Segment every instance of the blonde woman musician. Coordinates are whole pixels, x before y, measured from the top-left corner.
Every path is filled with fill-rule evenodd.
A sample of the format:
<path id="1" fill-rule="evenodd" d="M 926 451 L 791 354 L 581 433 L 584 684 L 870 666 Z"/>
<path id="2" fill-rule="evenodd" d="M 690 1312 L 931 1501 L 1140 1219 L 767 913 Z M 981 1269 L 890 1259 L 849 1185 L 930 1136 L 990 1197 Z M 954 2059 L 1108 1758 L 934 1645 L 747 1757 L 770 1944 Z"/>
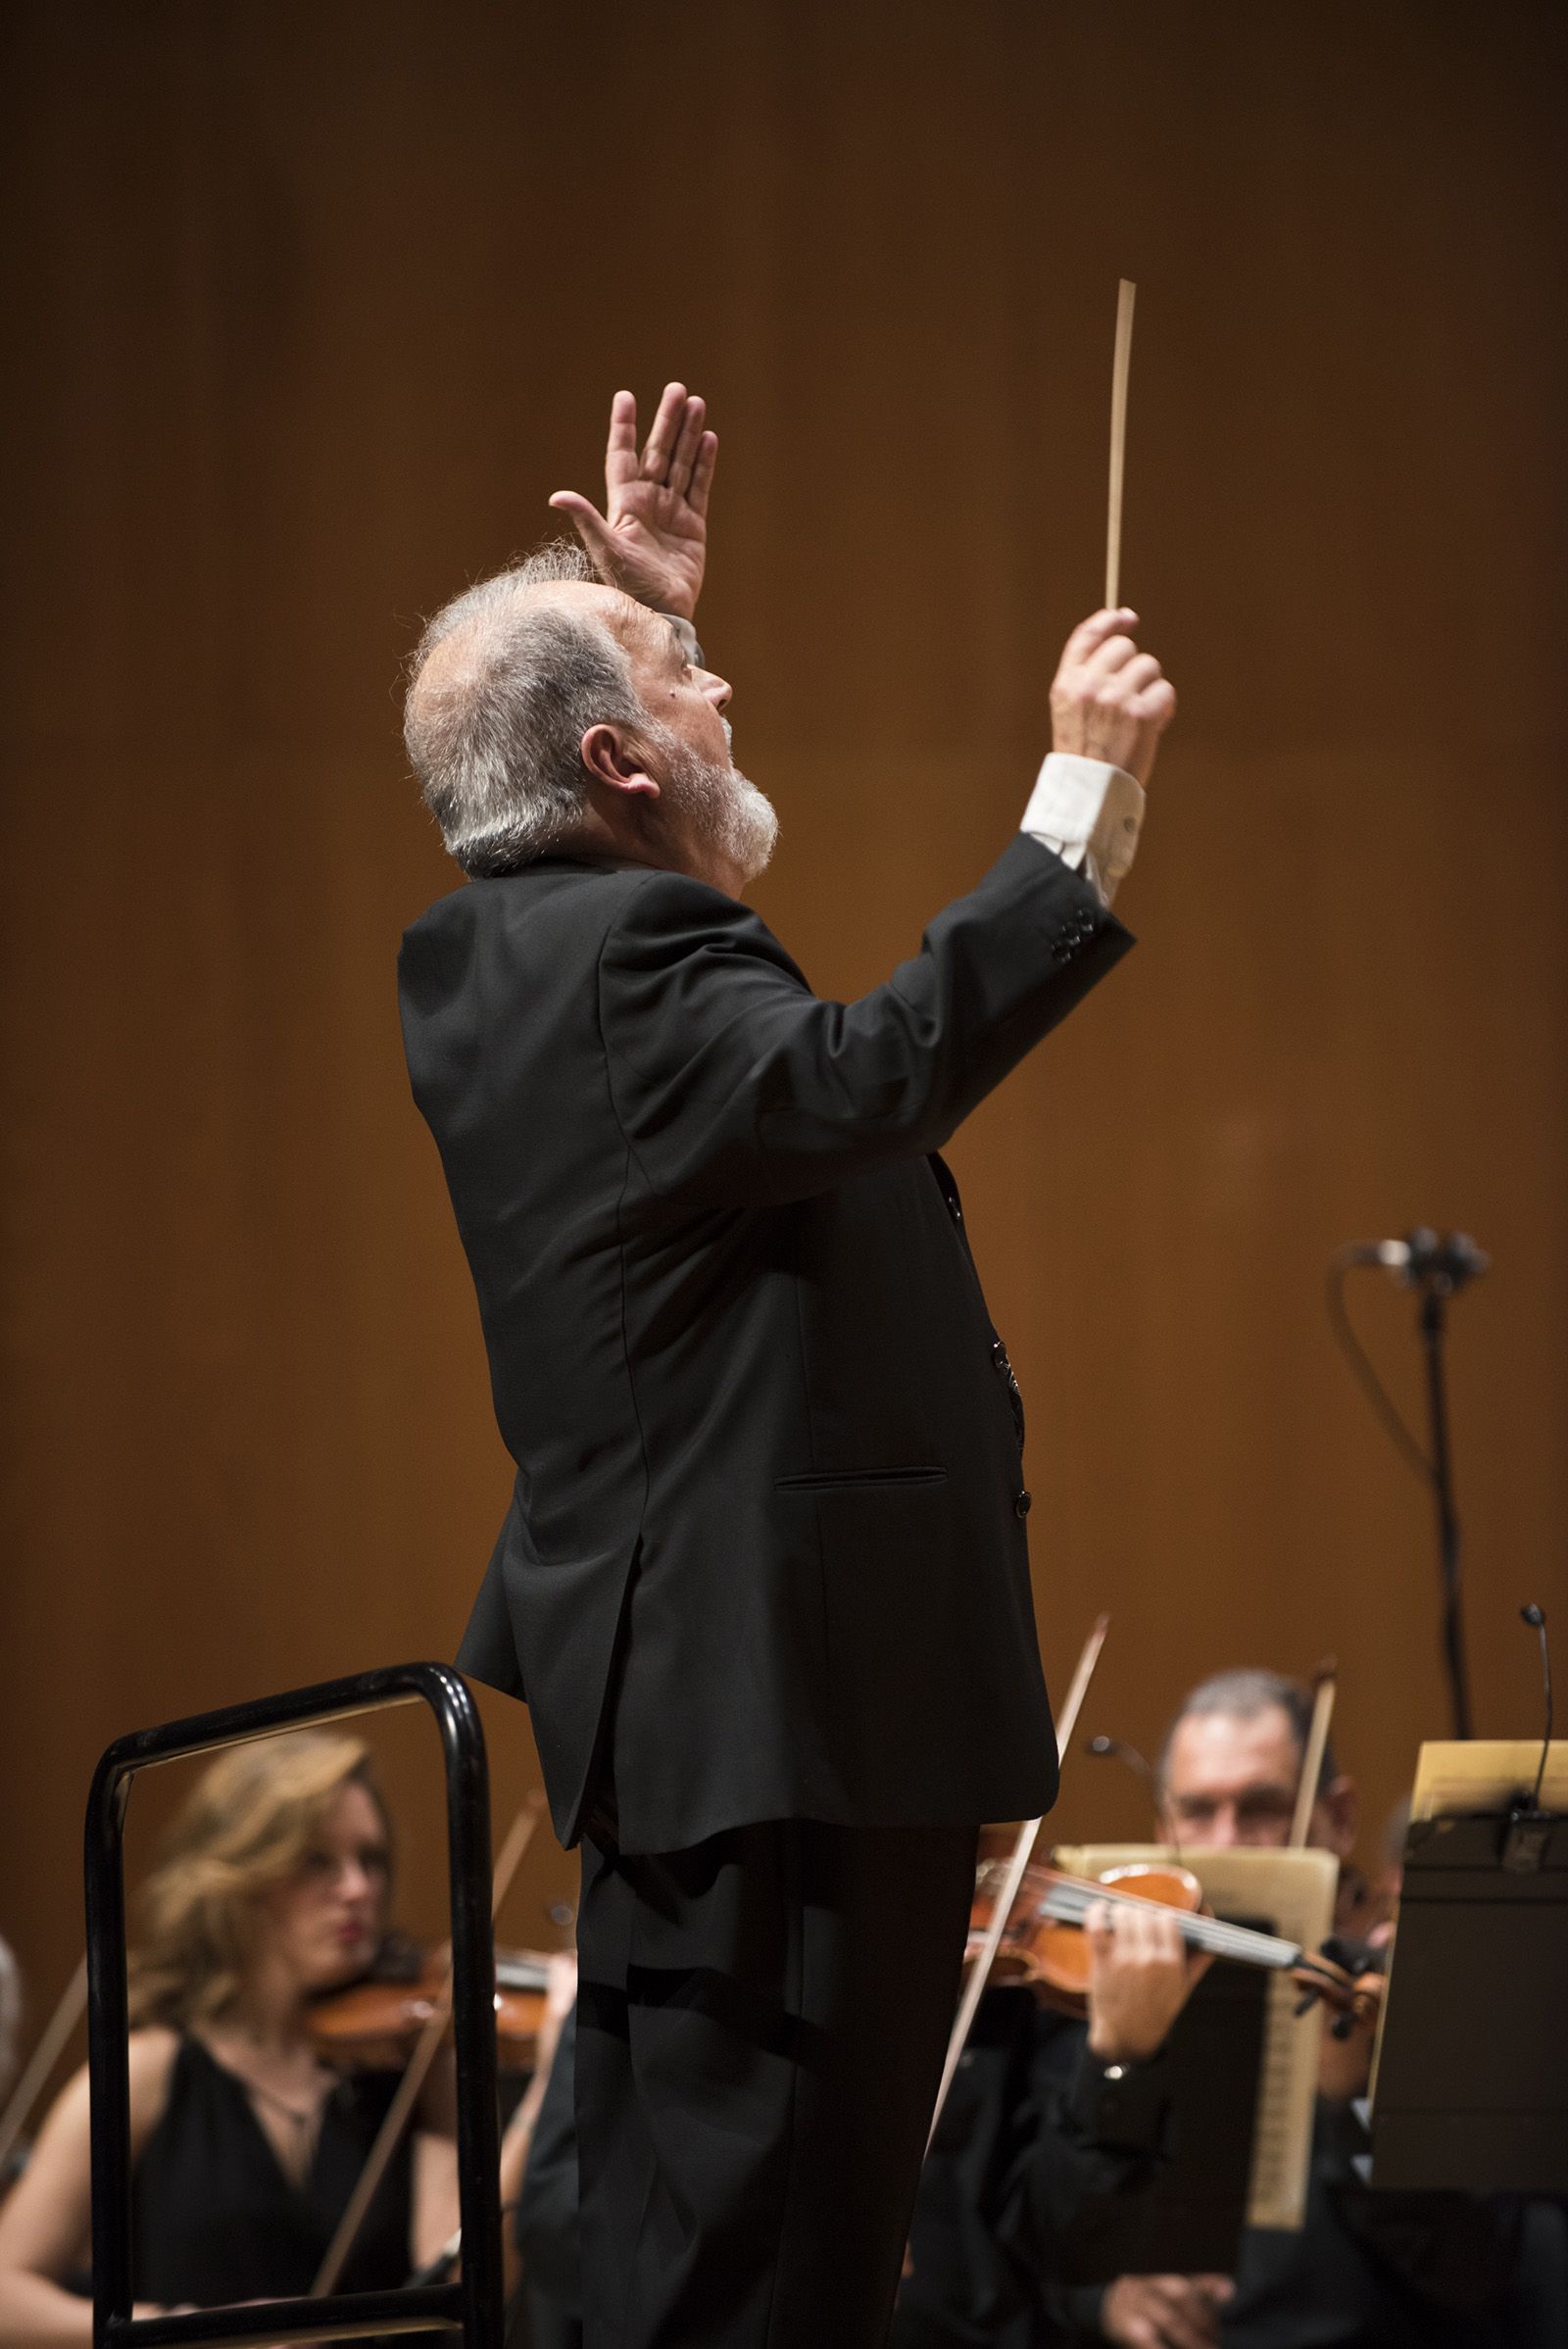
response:
<path id="1" fill-rule="evenodd" d="M 141 2308 L 216 2304 L 308 2293 L 397 2083 L 392 2073 L 334 2075 L 317 2059 L 309 2024 L 312 1999 L 367 1971 L 386 1931 L 391 1860 L 389 1821 L 362 1743 L 339 1734 L 304 1732 L 229 1749 L 206 1771 L 177 1819 L 142 1897 L 142 1934 L 132 1954 L 129 2059 L 136 2291 Z M 89 2136 L 86 2072 L 68 2083 L 43 2126 L 30 2164 L 0 2214 L 0 2349 L 89 2342 Z M 394 2288 L 440 2250 L 459 2223 L 455 2151 L 448 2120 L 431 2106 L 401 2144 L 371 2203 L 337 2289 Z M 509 2131 L 508 2163 L 519 2173 L 527 2145 Z"/>

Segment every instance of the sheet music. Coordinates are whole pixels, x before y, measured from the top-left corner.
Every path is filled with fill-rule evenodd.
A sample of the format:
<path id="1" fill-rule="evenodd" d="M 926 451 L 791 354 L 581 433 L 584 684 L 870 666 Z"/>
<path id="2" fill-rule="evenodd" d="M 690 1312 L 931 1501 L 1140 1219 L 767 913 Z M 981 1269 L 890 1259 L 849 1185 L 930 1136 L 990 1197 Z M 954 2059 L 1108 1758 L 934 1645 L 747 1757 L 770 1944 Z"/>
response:
<path id="1" fill-rule="evenodd" d="M 1541 1738 L 1425 1742 L 1419 1750 L 1411 1815 L 1416 1821 L 1453 1814 L 1505 1811 L 1518 1794 L 1530 1795 L 1542 1758 Z M 1568 1739 L 1549 1745 L 1540 1803 L 1545 1811 L 1568 1812 Z"/>
<path id="2" fill-rule="evenodd" d="M 1320 2002 L 1298 2018 L 1299 1991 L 1291 1976 L 1278 1973 L 1269 1983 L 1247 2216 L 1249 2225 L 1298 2231 L 1302 2224 L 1306 2197 L 1323 2010 Z M 1270 1929 L 1313 1953 L 1331 1930 L 1340 1864 L 1331 1853 L 1310 1849 L 1248 1848 L 1212 1850 L 1183 1845 L 1180 1860 L 1201 1883 L 1207 1902 L 1221 1916 L 1267 1921 Z M 1054 1863 L 1069 1873 L 1097 1875 L 1109 1868 L 1139 1862 L 1173 1862 L 1170 1847 L 1126 1844 L 1057 1847 Z"/>

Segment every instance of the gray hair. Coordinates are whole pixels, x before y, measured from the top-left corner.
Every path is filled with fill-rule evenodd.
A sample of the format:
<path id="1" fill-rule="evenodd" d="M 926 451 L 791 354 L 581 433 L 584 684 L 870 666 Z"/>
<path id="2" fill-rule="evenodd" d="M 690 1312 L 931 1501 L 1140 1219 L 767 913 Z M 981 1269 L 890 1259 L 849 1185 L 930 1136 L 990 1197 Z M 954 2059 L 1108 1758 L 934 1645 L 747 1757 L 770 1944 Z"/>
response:
<path id="1" fill-rule="evenodd" d="M 1214 1715 L 1249 1720 L 1276 1707 L 1288 1715 L 1299 1758 L 1304 1758 L 1314 1705 L 1313 1695 L 1302 1683 L 1263 1668 L 1240 1668 L 1219 1673 L 1204 1681 L 1187 1695 L 1167 1731 L 1160 1750 L 1157 1773 L 1161 1785 L 1165 1783 L 1170 1752 L 1177 1730 L 1189 1717 Z M 1331 1742 L 1325 1744 L 1317 1790 L 1321 1794 L 1340 1774 Z"/>
<path id="2" fill-rule="evenodd" d="M 499 875 L 570 841 L 585 807 L 581 738 L 596 723 L 647 724 L 625 651 L 599 615 L 564 603 L 523 596 L 518 591 L 563 582 L 597 583 L 597 575 L 583 551 L 570 541 L 556 541 L 451 600 L 427 624 L 413 657 L 405 711 L 405 742 L 412 765 L 449 852 L 470 877 Z M 461 629 L 467 635 L 461 660 L 434 683 L 421 677 L 431 654 Z"/>

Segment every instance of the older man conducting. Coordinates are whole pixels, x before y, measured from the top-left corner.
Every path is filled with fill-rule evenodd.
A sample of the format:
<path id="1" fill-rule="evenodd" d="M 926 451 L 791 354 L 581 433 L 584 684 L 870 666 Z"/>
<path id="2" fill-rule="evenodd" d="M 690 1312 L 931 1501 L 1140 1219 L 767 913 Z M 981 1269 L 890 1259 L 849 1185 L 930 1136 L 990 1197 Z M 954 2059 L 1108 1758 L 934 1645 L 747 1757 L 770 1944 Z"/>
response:
<path id="1" fill-rule="evenodd" d="M 469 883 L 412 925 L 400 960 L 405 1038 L 416 1098 L 436 1139 L 474 1281 L 514 1493 L 459 1661 L 528 1702 L 559 1835 L 583 1843 L 577 2079 L 587 2344 L 865 2345 L 885 2336 L 959 1970 L 980 1822 L 1042 1812 L 1054 1795 L 1055 1748 L 1031 1608 L 1017 1385 L 987 1312 L 941 1147 L 964 1117 L 1128 949 L 1107 899 L 1133 856 L 1147 777 L 1175 698 L 1122 610 L 1098 612 L 1070 638 L 1052 691 L 1054 742 L 1017 836 L 881 988 L 849 1004 L 822 1000 L 741 896 L 771 854 L 774 811 L 730 761 L 727 683 L 705 665 L 693 632 L 716 447 L 700 400 L 670 384 L 641 452 L 630 394 L 612 404 L 606 511 L 560 492 L 588 553 L 555 547 L 459 596 L 429 624 L 415 660 L 406 740 L 427 802 Z"/>

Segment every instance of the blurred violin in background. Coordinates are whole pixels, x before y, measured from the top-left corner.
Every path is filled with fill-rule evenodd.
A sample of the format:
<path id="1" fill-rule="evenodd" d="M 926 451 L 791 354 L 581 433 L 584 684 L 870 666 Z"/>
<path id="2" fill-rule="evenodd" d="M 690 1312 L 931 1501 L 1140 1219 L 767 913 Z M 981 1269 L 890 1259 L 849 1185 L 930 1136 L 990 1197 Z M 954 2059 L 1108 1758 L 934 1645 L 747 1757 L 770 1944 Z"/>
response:
<path id="1" fill-rule="evenodd" d="M 318 2057 L 337 2070 L 397 2070 L 404 2066 L 444 2001 L 449 1980 L 449 1956 L 444 1944 L 427 1949 L 396 1936 L 389 1941 L 370 1974 L 315 2001 L 310 2018 Z M 517 1949 L 497 1949 L 495 2001 L 499 2063 L 503 2071 L 532 2072 L 536 2063 L 539 2031 L 546 2010 L 550 1961 L 548 1953 Z"/>

